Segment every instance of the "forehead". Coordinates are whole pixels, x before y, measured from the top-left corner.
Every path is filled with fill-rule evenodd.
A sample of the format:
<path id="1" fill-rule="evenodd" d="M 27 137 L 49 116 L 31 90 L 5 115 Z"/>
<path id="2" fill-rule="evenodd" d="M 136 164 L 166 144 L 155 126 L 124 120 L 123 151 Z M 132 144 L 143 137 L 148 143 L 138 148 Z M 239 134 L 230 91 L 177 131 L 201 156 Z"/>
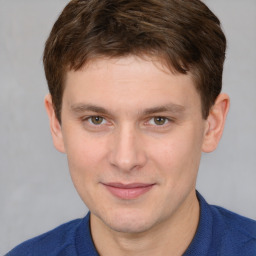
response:
<path id="1" fill-rule="evenodd" d="M 88 61 L 78 70 L 68 70 L 66 73 L 65 85 L 68 84 L 70 79 L 80 78 L 84 80 L 86 76 L 92 78 L 93 81 L 101 79 L 105 80 L 109 79 L 117 81 L 122 78 L 123 79 L 131 80 L 132 79 L 136 80 L 137 79 L 141 80 L 143 78 L 144 80 L 149 79 L 155 78 L 163 80 L 167 78 L 169 80 L 172 76 L 176 79 L 182 78 L 183 80 L 186 79 L 190 83 L 194 83 L 192 74 L 189 72 L 185 74 L 180 73 L 173 68 L 165 59 L 157 56 L 153 56 L 144 54 L 139 56 L 136 55 L 132 55 L 120 57 L 100 57 L 92 59 Z M 105 77 L 101 77 L 102 73 Z"/>
<path id="2" fill-rule="evenodd" d="M 63 100 L 67 99 L 71 103 L 85 102 L 91 104 L 98 103 L 119 106 L 130 107 L 131 109 L 135 106 L 143 108 L 151 107 L 153 105 L 159 105 L 161 100 L 165 104 L 173 103 L 179 105 L 194 104 L 198 104 L 199 96 L 195 88 L 193 79 L 191 74 L 182 74 L 173 72 L 159 60 L 151 58 L 142 58 L 133 56 L 118 58 L 100 58 L 89 62 L 81 69 L 77 71 L 72 70 L 67 72 L 64 94 Z"/>

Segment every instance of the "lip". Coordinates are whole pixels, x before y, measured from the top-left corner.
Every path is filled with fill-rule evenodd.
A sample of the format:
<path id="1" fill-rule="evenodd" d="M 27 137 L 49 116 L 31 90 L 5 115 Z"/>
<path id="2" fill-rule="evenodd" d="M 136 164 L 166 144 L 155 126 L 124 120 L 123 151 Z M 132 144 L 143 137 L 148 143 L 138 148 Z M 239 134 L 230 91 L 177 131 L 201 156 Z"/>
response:
<path id="1" fill-rule="evenodd" d="M 108 191 L 114 196 L 121 199 L 128 200 L 135 199 L 141 196 L 151 190 L 155 184 L 135 183 L 126 184 L 120 183 L 103 183 L 103 184 Z"/>

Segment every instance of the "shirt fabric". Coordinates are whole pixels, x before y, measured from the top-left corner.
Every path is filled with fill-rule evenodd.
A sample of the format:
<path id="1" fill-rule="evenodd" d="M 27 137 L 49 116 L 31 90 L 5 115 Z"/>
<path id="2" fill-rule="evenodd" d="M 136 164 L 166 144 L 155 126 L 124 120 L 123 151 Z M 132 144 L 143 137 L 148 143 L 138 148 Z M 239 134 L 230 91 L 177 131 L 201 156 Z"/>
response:
<path id="1" fill-rule="evenodd" d="M 200 219 L 197 231 L 190 245 L 183 256 L 256 256 L 256 221 L 246 218 L 218 206 L 209 205 L 197 191 L 197 195 L 200 205 Z M 64 224 L 51 231 L 29 240 L 23 243 L 5 255 L 7 256 L 95 256 L 99 256 L 94 245 L 91 235 L 90 228 L 90 212 L 82 219 L 78 219 Z"/>

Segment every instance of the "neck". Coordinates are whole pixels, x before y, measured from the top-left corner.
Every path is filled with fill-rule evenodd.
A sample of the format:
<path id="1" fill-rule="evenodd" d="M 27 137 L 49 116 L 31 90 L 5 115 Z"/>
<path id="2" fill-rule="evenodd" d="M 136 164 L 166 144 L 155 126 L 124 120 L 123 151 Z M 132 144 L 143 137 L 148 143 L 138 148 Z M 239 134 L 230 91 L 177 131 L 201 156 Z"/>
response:
<path id="1" fill-rule="evenodd" d="M 172 217 L 162 222 L 157 224 L 149 230 L 139 233 L 123 233 L 115 231 L 108 227 L 95 215 L 91 214 L 91 224 L 92 236 L 97 250 L 101 256 L 124 256 L 128 255 L 139 256 L 157 256 L 168 255 L 179 256 L 184 253 L 193 239 L 198 225 L 200 212 L 199 203 L 194 192 L 194 195 L 189 196 L 180 208 L 172 216 Z"/>

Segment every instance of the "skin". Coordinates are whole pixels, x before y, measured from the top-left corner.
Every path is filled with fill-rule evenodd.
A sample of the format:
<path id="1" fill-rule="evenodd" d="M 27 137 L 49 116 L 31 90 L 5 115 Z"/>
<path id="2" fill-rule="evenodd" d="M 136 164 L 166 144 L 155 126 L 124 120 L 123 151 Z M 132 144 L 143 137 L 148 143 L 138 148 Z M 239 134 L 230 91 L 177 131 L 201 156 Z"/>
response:
<path id="1" fill-rule="evenodd" d="M 201 101 L 190 74 L 174 74 L 158 62 L 151 59 L 131 56 L 117 59 L 95 59 L 79 71 L 68 71 L 65 86 L 61 116 L 62 124 L 60 125 L 55 115 L 50 94 L 45 97 L 45 105 L 49 116 L 54 145 L 61 152 L 66 153 L 73 182 L 80 196 L 91 212 L 91 227 L 93 240 L 100 255 L 182 255 L 190 244 L 195 234 L 199 219 L 199 205 L 195 191 L 196 179 L 202 151 L 211 152 L 216 148 L 222 133 L 230 99 L 224 94 L 219 95 L 206 120 L 202 118 Z M 114 182 L 122 185 L 137 184 L 149 186 L 145 192 L 129 189 L 121 190 L 121 197 L 110 191 Z"/>

